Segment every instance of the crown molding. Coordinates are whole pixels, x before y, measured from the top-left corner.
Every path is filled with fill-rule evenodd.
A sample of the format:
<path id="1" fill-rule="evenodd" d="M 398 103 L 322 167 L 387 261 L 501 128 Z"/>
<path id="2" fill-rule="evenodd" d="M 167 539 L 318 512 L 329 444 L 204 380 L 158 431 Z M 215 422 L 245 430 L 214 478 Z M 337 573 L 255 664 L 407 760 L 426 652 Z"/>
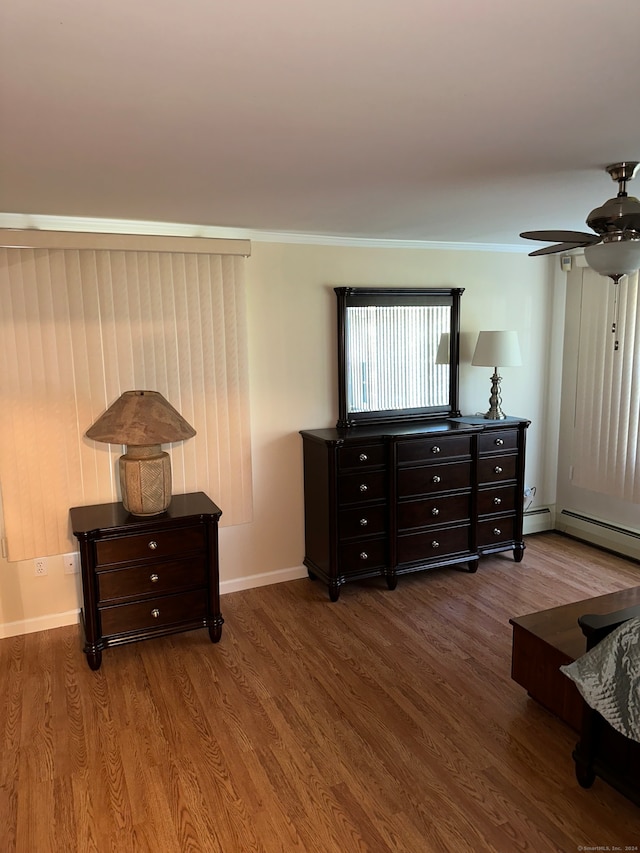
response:
<path id="1" fill-rule="evenodd" d="M 247 229 L 241 228 L 208 226 L 192 224 L 98 218 L 55 216 L 13 213 L 0 213 L 0 228 L 68 232 L 85 232 L 109 234 L 135 234 L 140 235 L 239 240 L 249 240 L 253 242 L 261 242 L 369 248 L 422 249 L 460 251 L 477 251 L 524 254 L 530 247 L 518 244 L 498 244 L 370 238 Z"/>

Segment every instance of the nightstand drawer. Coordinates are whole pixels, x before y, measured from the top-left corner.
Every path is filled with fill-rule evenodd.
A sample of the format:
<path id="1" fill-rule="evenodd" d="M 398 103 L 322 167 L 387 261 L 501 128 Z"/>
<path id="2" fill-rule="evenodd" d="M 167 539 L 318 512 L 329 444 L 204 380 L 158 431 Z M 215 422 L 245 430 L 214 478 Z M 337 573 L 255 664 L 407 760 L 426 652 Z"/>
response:
<path id="1" fill-rule="evenodd" d="M 182 623 L 192 623 L 207 617 L 207 589 L 201 589 L 179 594 L 152 598 L 136 602 L 99 608 L 102 634 L 105 638 L 116 635 L 163 628 Z"/>
<path id="2" fill-rule="evenodd" d="M 159 530 L 149 533 L 97 540 L 95 544 L 96 556 L 96 567 L 137 561 L 145 559 L 156 561 L 164 558 L 196 551 L 203 551 L 205 546 L 205 532 L 202 525 L 165 531 Z"/>
<path id="3" fill-rule="evenodd" d="M 196 557 L 191 559 L 169 562 L 158 562 L 150 566 L 144 565 L 98 572 L 98 599 L 101 604 L 108 601 L 152 595 L 157 596 L 191 588 L 205 586 L 207 579 L 207 569 L 204 557 Z"/>

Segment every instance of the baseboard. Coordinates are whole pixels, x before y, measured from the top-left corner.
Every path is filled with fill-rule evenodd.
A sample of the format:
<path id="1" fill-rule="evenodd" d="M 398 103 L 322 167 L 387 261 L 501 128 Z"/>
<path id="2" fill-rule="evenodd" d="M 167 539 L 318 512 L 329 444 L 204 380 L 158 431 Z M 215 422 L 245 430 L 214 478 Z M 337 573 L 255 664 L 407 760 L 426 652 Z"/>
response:
<path id="1" fill-rule="evenodd" d="M 523 519 L 523 531 L 524 535 L 543 532 L 554 529 L 554 507 L 546 506 L 525 511 Z"/>
<path id="2" fill-rule="evenodd" d="M 220 594 L 222 595 L 234 592 L 308 577 L 308 573 L 304 566 L 299 566 L 270 572 L 257 574 L 231 580 L 220 582 Z"/>
<path id="3" fill-rule="evenodd" d="M 640 560 L 640 531 L 626 528 L 567 509 L 562 509 L 556 518 L 555 529 L 570 536 L 600 547 L 618 554 Z"/>
<path id="4" fill-rule="evenodd" d="M 39 617 L 8 623 L 0 624 L 0 639 L 29 634 L 51 629 L 77 624 L 79 621 L 79 610 L 74 610 L 61 613 L 51 614 Z"/>

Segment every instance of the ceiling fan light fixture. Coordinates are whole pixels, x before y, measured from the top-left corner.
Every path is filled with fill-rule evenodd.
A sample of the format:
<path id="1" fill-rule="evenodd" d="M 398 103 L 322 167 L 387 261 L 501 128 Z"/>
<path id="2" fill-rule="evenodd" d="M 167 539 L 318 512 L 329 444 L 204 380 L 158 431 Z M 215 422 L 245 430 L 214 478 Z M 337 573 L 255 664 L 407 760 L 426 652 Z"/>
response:
<path id="1" fill-rule="evenodd" d="M 601 242 L 584 248 L 585 259 L 589 267 L 593 269 L 601 275 L 611 277 L 615 280 L 623 275 L 630 274 L 640 269 L 640 239 L 626 239 Z"/>

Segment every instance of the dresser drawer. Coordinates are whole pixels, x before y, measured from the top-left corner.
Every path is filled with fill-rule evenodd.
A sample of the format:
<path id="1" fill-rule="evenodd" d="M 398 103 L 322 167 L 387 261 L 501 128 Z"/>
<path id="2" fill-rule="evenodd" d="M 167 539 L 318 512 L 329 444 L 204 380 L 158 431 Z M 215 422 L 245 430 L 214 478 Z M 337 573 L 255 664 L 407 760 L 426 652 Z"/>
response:
<path id="1" fill-rule="evenodd" d="M 164 558 L 196 551 L 203 551 L 206 543 L 204 527 L 201 525 L 164 531 L 160 530 L 144 534 L 128 535 L 123 537 L 99 539 L 95 542 L 96 560 L 96 567 L 122 563 L 138 561 L 144 559 L 160 560 Z"/>
<path id="2" fill-rule="evenodd" d="M 342 505 L 351 503 L 380 500 L 386 498 L 386 477 L 384 472 L 369 472 L 363 471 L 362 473 L 343 475 L 338 478 L 338 503 Z"/>
<path id="3" fill-rule="evenodd" d="M 467 488 L 471 487 L 471 462 L 453 462 L 451 463 L 442 463 L 432 466 L 425 466 L 399 469 L 397 473 L 397 489 L 399 499 Z"/>
<path id="4" fill-rule="evenodd" d="M 505 486 L 479 490 L 478 495 L 478 511 L 479 515 L 484 515 L 514 511 L 516 507 L 517 486 Z"/>
<path id="5" fill-rule="evenodd" d="M 387 505 L 383 504 L 353 509 L 341 510 L 339 514 L 338 523 L 339 539 L 376 535 L 385 533 L 387 528 Z"/>
<path id="6" fill-rule="evenodd" d="M 397 441 L 397 461 L 400 465 L 408 463 L 421 463 L 425 464 L 445 459 L 471 457 L 471 436 L 453 436 L 435 435 L 425 438 Z"/>
<path id="7" fill-rule="evenodd" d="M 518 447 L 518 430 L 499 430 L 501 431 L 481 433 L 478 438 L 478 451 L 480 455 L 516 450 Z"/>
<path id="8" fill-rule="evenodd" d="M 338 451 L 338 466 L 341 471 L 345 469 L 356 468 L 360 469 L 370 467 L 383 466 L 385 462 L 385 448 L 383 444 L 371 444 L 367 445 L 348 445 L 341 447 Z"/>
<path id="9" fill-rule="evenodd" d="M 204 557 L 196 557 L 186 560 L 155 563 L 151 566 L 143 565 L 97 572 L 99 604 L 107 601 L 152 595 L 156 596 L 190 588 L 206 586 L 207 568 Z"/>
<path id="10" fill-rule="evenodd" d="M 397 513 L 398 527 L 400 531 L 415 528 L 439 525 L 470 520 L 470 494 L 462 494 L 450 496 L 441 496 L 415 501 L 406 501 L 399 504 Z"/>
<path id="11" fill-rule="evenodd" d="M 205 588 L 178 594 L 146 599 L 142 601 L 99 608 L 102 635 L 106 638 L 115 635 L 164 628 L 182 623 L 191 623 L 207 618 L 207 593 Z"/>
<path id="12" fill-rule="evenodd" d="M 512 541 L 514 537 L 515 517 L 509 516 L 479 522 L 477 528 L 477 543 L 478 547 L 486 547 L 492 545 L 496 545 Z"/>
<path id="13" fill-rule="evenodd" d="M 398 563 L 412 563 L 432 560 L 456 554 L 469 554 L 471 525 L 463 525 L 458 527 L 443 529 L 436 529 L 414 534 L 405 534 L 398 537 Z"/>
<path id="14" fill-rule="evenodd" d="M 339 558 L 340 572 L 346 574 L 364 572 L 371 569 L 381 569 L 386 566 L 387 556 L 386 542 L 384 538 L 368 539 L 341 545 Z"/>
<path id="15" fill-rule="evenodd" d="M 480 485 L 495 482 L 495 483 L 516 479 L 517 455 L 511 455 L 509 456 L 481 458 L 478 462 L 478 480 Z"/>

